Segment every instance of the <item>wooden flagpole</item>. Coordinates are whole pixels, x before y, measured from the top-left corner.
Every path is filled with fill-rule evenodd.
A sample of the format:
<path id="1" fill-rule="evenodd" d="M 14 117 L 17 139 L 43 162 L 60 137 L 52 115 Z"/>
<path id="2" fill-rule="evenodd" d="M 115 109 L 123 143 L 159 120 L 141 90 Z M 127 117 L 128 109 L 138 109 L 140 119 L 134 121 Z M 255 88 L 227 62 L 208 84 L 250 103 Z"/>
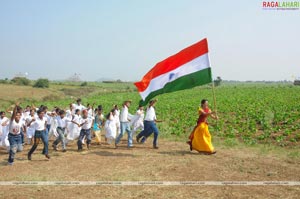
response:
<path id="1" fill-rule="evenodd" d="M 217 116 L 217 111 L 216 98 L 215 92 L 214 79 L 212 82 L 212 88 L 213 98 L 214 104 L 213 102 L 214 106 L 214 110 Z"/>
<path id="2" fill-rule="evenodd" d="M 212 87 L 213 99 L 214 103 L 213 101 L 215 114 L 216 118 L 217 116 L 217 108 L 216 99 L 215 90 L 214 79 L 212 82 Z M 219 132 L 218 129 L 218 118 L 216 121 L 216 128 L 217 126 L 216 132 L 218 133 Z"/>

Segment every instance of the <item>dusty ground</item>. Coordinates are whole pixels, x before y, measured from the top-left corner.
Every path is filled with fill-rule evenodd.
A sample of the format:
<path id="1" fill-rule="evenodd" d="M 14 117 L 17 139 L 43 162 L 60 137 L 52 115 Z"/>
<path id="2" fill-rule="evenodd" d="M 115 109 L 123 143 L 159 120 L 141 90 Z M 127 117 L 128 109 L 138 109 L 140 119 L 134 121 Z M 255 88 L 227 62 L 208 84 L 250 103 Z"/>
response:
<path id="1" fill-rule="evenodd" d="M 203 155 L 188 150 L 188 146 L 183 142 L 176 142 L 160 139 L 160 150 L 151 149 L 151 140 L 144 145 L 135 144 L 135 149 L 127 149 L 125 139 L 117 150 L 108 145 L 93 145 L 90 151 L 77 152 L 75 143 L 71 144 L 66 153 L 50 151 L 51 159 L 47 160 L 41 154 L 42 144 L 32 157 L 32 161 L 28 161 L 26 155 L 30 146 L 26 146 L 23 152 L 17 154 L 17 158 L 14 166 L 7 166 L 7 155 L 3 149 L 0 150 L 0 181 L 7 181 L 220 181 L 300 181 L 299 157 L 290 157 L 269 153 L 262 153 L 255 149 L 243 147 L 238 149 L 217 146 L 218 151 L 216 155 L 211 156 Z M 0 198 L 97 198 L 170 198 L 299 198 L 300 192 L 300 186 L 16 186 L 1 186 L 0 191 Z"/>

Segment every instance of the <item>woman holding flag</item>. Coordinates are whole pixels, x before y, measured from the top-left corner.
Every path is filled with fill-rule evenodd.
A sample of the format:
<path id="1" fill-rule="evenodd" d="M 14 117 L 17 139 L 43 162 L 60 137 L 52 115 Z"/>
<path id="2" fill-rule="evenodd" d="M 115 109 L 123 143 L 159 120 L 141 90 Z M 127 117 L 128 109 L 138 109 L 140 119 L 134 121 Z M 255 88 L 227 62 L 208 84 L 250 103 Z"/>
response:
<path id="1" fill-rule="evenodd" d="M 192 151 L 193 149 L 201 153 L 203 153 L 207 155 L 215 154 L 216 152 L 211 142 L 211 136 L 209 132 L 208 127 L 207 119 L 210 115 L 213 119 L 218 119 L 216 113 L 211 111 L 208 106 L 208 100 L 204 99 L 201 102 L 198 112 L 199 112 L 199 116 L 196 127 L 195 127 L 193 131 L 190 135 L 189 137 L 190 141 L 186 142 L 190 145 L 190 150 Z"/>

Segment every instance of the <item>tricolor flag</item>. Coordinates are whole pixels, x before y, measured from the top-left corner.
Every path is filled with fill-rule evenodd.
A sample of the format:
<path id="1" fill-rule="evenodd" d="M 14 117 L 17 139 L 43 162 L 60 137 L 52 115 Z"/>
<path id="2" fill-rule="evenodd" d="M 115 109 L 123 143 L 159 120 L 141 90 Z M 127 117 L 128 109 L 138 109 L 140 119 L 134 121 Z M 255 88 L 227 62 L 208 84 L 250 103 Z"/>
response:
<path id="1" fill-rule="evenodd" d="M 138 90 L 143 100 L 142 99 L 141 105 L 145 105 L 154 97 L 160 94 L 172 92 L 191 88 L 212 82 L 212 78 L 210 65 L 208 53 L 208 48 L 207 39 L 205 38 L 197 43 L 184 49 L 176 54 L 171 56 L 164 60 L 158 63 L 146 74 L 140 82 L 134 83 Z"/>

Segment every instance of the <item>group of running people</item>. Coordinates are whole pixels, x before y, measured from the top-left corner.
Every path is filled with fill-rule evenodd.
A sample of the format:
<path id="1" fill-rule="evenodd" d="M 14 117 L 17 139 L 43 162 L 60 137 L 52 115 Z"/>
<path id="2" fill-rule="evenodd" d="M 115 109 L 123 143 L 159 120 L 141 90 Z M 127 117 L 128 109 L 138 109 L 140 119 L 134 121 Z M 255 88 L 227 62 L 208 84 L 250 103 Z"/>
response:
<path id="1" fill-rule="evenodd" d="M 153 148 L 158 150 L 158 142 L 157 140 L 159 132 L 156 126 L 156 122 L 161 122 L 156 119 L 155 106 L 157 100 L 151 100 L 144 115 L 144 106 L 139 106 L 135 114 L 131 115 L 128 110 L 131 104 L 131 100 L 125 100 L 120 111 L 118 105 L 114 105 L 110 112 L 104 116 L 103 111 L 103 107 L 100 105 L 95 108 L 89 104 L 86 107 L 81 104 L 81 99 L 77 99 L 75 103 L 71 103 L 69 109 L 65 110 L 55 106 L 53 110 L 49 111 L 47 106 L 41 105 L 38 109 L 34 106 L 27 106 L 24 111 L 18 102 L 12 110 L 0 111 L 0 146 L 5 147 L 9 153 L 8 164 L 13 165 L 15 154 L 23 149 L 24 144 L 32 145 L 27 157 L 30 161 L 33 154 L 42 139 L 44 147 L 42 153 L 48 159 L 50 159 L 48 146 L 50 138 L 55 138 L 52 144 L 53 150 L 58 151 L 58 145 L 61 145 L 62 152 L 67 152 L 67 144 L 71 141 L 77 140 L 78 151 L 82 151 L 84 144 L 89 150 L 92 139 L 94 135 L 96 143 L 100 145 L 102 134 L 105 138 L 105 141 L 109 144 L 114 144 L 114 148 L 118 148 L 120 141 L 125 133 L 128 133 L 127 148 L 133 148 L 133 136 L 138 130 L 142 130 L 136 137 L 136 141 L 143 144 L 149 136 L 154 132 Z M 11 113 L 11 118 L 6 117 L 6 113 Z"/>

